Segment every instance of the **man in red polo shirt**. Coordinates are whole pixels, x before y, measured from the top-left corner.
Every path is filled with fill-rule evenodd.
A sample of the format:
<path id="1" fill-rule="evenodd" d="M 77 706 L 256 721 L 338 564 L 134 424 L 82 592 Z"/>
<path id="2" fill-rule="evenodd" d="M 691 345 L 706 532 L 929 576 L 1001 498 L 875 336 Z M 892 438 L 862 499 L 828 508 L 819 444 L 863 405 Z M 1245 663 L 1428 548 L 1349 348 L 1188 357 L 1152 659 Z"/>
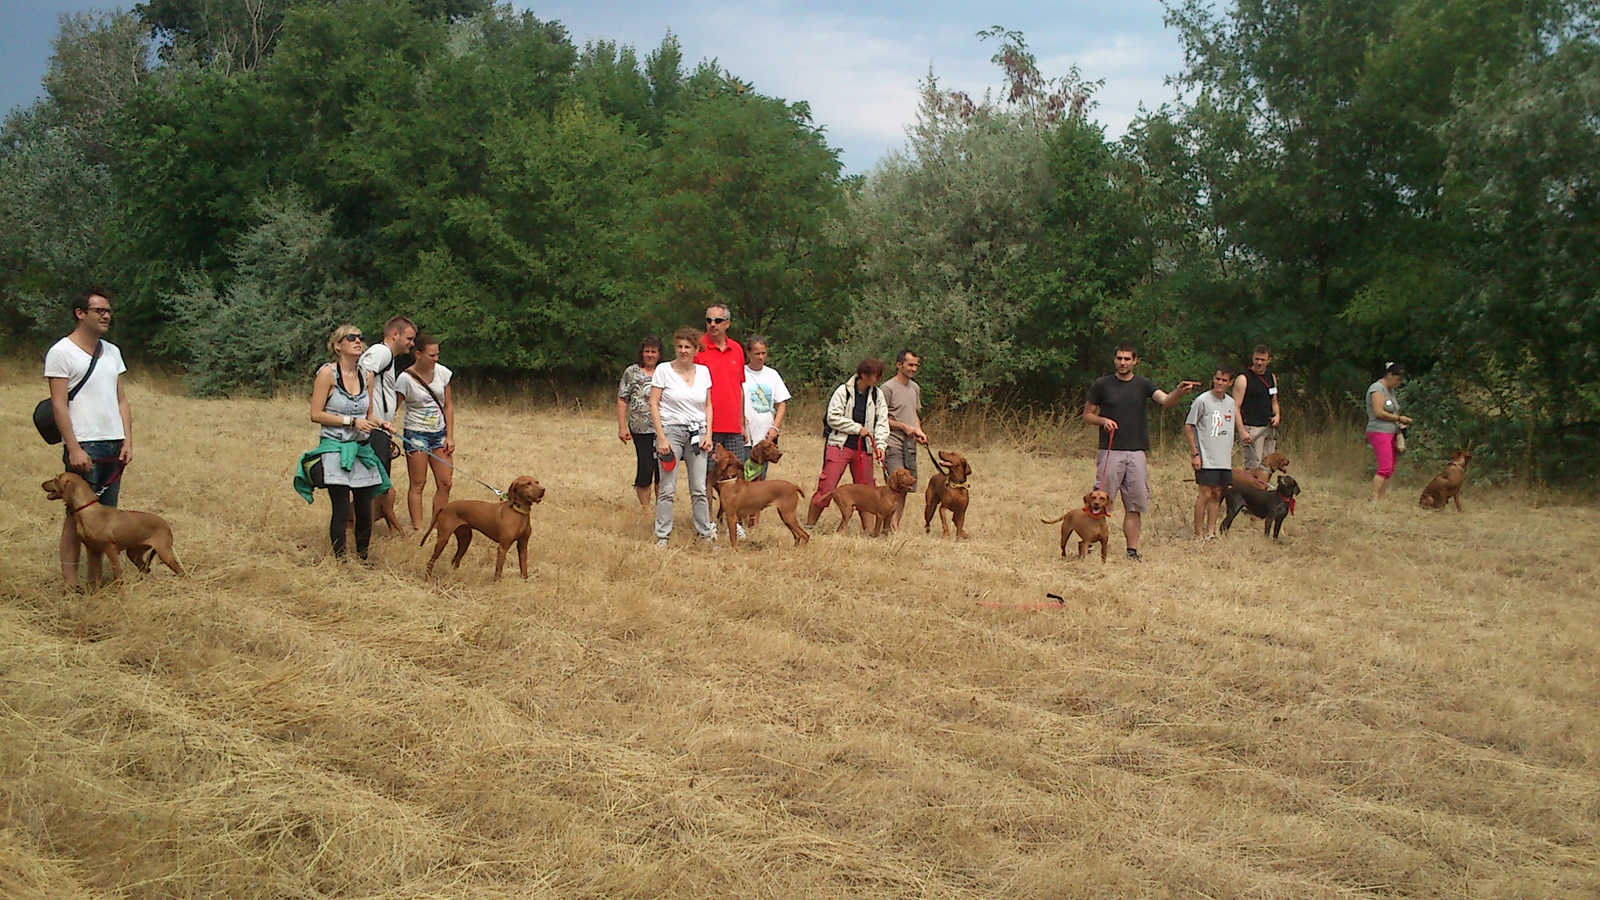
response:
<path id="1" fill-rule="evenodd" d="M 717 304 L 706 309 L 706 331 L 702 339 L 702 348 L 694 359 L 694 363 L 708 367 L 711 377 L 710 395 L 712 408 L 713 443 L 724 447 L 743 462 L 748 460 L 749 449 L 744 440 L 744 407 L 742 387 L 746 362 L 745 354 L 741 345 L 727 336 L 731 313 L 725 305 Z"/>

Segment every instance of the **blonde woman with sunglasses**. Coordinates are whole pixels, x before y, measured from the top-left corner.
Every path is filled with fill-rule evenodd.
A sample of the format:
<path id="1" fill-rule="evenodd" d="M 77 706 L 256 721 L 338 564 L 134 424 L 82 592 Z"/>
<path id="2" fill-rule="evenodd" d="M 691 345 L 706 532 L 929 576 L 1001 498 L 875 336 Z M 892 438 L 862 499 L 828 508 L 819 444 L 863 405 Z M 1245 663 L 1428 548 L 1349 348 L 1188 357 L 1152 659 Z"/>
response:
<path id="1" fill-rule="evenodd" d="M 373 499 L 392 486 L 369 442 L 374 429 L 393 430 L 377 416 L 369 380 L 358 364 L 365 347 L 363 333 L 349 324 L 338 326 L 327 343 L 335 359 L 317 370 L 310 405 L 310 420 L 320 426 L 320 444 L 302 458 L 301 473 L 307 473 L 313 464 L 320 464 L 321 479 L 296 477 L 296 487 L 310 503 L 312 486 L 325 487 L 333 504 L 328 533 L 335 557 L 346 555 L 346 525 L 354 517 L 357 556 L 366 560 L 371 537 Z"/>

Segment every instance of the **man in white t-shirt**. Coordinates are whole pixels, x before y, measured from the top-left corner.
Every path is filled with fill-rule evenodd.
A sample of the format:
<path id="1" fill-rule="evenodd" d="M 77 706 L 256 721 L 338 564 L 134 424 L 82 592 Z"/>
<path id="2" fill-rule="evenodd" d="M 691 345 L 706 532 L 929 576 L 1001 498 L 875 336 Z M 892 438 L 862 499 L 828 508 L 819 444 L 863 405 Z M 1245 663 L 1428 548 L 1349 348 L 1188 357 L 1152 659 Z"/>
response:
<path id="1" fill-rule="evenodd" d="M 97 491 L 100 504 L 116 507 L 122 469 L 131 461 L 131 411 L 119 378 L 126 368 L 119 348 L 102 338 L 111 325 L 112 307 L 104 289 L 90 288 L 73 297 L 72 310 L 76 323 L 74 330 L 51 347 L 46 356 L 44 370 L 55 420 L 63 439 L 63 465 L 84 476 Z M 60 540 L 60 561 L 64 582 L 75 590 L 79 584 L 77 565 L 81 550 L 71 514 L 66 517 Z"/>
<path id="2" fill-rule="evenodd" d="M 763 440 L 770 439 L 777 443 L 791 394 L 781 376 L 775 369 L 766 365 L 769 349 L 769 341 L 765 336 L 757 335 L 748 338 L 746 344 L 747 362 L 743 387 L 746 444 L 751 447 Z M 765 478 L 768 464 L 762 463 L 759 478 Z"/>
<path id="3" fill-rule="evenodd" d="M 371 376 L 374 407 L 378 419 L 392 426 L 398 407 L 396 379 L 410 364 L 409 356 L 417 330 L 413 322 L 405 316 L 394 316 L 385 323 L 383 340 L 368 348 L 359 359 L 359 367 Z M 374 499 L 374 520 L 382 518 L 393 532 L 404 531 L 395 511 L 395 492 L 390 489 Z M 393 440 L 387 432 L 375 429 L 372 433 L 369 444 L 377 455 L 386 472 L 391 471 L 394 449 Z"/>
<path id="4" fill-rule="evenodd" d="M 1190 459 L 1197 486 L 1197 497 L 1194 509 L 1194 530 L 1197 537 L 1214 540 L 1217 536 L 1221 500 L 1232 481 L 1232 451 L 1235 435 L 1242 432 L 1235 401 L 1227 392 L 1237 372 L 1225 363 L 1219 363 L 1213 377 L 1212 390 L 1196 397 L 1186 418 L 1184 432 L 1191 451 Z"/>

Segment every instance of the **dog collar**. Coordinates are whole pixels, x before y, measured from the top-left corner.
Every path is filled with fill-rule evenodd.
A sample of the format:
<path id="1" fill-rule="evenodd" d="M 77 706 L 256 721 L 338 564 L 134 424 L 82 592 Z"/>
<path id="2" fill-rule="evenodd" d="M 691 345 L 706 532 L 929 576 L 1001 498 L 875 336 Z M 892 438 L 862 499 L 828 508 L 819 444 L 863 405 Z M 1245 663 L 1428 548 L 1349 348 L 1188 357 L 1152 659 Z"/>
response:
<path id="1" fill-rule="evenodd" d="M 736 476 L 725 479 L 718 480 L 715 484 L 723 484 L 741 480 L 739 476 Z"/>
<path id="2" fill-rule="evenodd" d="M 961 482 L 947 481 L 945 486 L 955 489 L 968 489 L 968 482 Z"/>
<path id="3" fill-rule="evenodd" d="M 754 462 L 753 460 L 747 460 L 744 464 L 744 476 L 747 481 L 754 481 L 758 480 L 762 473 L 762 464 Z"/>
<path id="4" fill-rule="evenodd" d="M 1296 502 L 1297 498 L 1291 497 L 1288 501 L 1288 505 L 1290 514 L 1293 515 L 1295 512 Z"/>
<path id="5" fill-rule="evenodd" d="M 1094 512 L 1087 505 L 1081 510 L 1096 519 L 1108 517 L 1110 513 L 1109 509 L 1098 513 Z"/>
<path id="6" fill-rule="evenodd" d="M 511 507 L 514 512 L 521 515 L 526 515 L 531 514 L 531 507 L 512 501 L 511 503 Z"/>
<path id="7" fill-rule="evenodd" d="M 100 503 L 99 497 L 97 497 L 79 507 L 71 509 L 71 513 L 75 514 L 89 507 Z"/>

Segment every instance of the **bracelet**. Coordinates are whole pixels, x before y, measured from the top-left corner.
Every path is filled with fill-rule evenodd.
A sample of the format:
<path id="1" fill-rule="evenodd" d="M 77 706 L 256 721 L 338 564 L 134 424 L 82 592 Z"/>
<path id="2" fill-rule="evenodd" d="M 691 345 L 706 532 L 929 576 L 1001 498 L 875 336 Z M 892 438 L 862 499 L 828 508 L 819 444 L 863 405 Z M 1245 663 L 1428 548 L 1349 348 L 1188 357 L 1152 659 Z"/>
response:
<path id="1" fill-rule="evenodd" d="M 354 417 L 349 415 L 342 416 L 342 425 L 346 427 L 351 427 L 354 423 Z"/>

